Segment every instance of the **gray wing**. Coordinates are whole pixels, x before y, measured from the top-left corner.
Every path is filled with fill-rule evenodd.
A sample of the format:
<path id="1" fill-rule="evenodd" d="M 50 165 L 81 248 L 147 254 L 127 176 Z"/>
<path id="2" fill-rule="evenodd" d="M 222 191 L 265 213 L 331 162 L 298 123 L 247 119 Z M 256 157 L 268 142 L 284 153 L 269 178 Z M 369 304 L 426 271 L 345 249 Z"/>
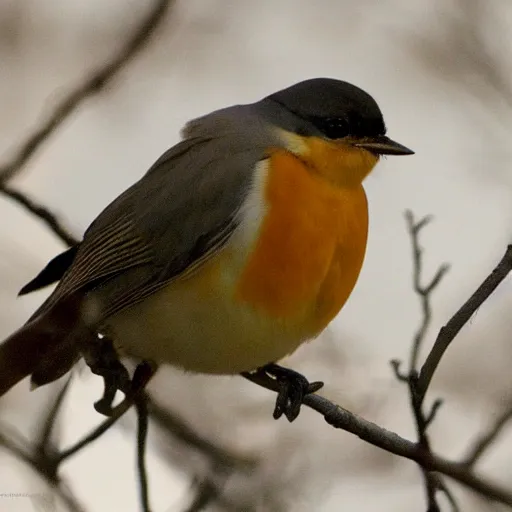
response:
<path id="1" fill-rule="evenodd" d="M 66 272 L 54 292 L 31 318 L 45 313 L 62 300 L 78 291 L 88 292 L 100 288 L 106 288 L 109 301 L 100 315 L 105 318 L 148 296 L 177 276 L 196 268 L 227 241 L 237 225 L 237 213 L 251 184 L 253 166 L 265 157 L 263 149 L 246 144 L 232 145 L 228 138 L 202 138 L 183 141 L 166 152 L 141 179 L 106 208 L 89 227 L 70 267 Z"/>

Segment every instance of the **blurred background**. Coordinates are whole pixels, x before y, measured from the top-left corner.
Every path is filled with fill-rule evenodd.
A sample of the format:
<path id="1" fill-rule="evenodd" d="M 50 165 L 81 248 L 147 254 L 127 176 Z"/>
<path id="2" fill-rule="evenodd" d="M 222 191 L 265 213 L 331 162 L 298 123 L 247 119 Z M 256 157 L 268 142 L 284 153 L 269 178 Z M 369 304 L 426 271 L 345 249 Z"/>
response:
<path id="1" fill-rule="evenodd" d="M 418 216 L 433 214 L 436 220 L 423 231 L 427 277 L 444 261 L 453 266 L 434 297 L 434 319 L 426 350 L 437 332 L 499 260 L 511 238 L 512 220 L 511 126 L 512 116 L 512 4 L 504 0 L 317 0 L 182 0 L 173 2 L 163 22 L 142 52 L 98 95 L 85 102 L 36 155 L 12 183 L 53 210 L 78 237 L 109 201 L 140 177 L 163 151 L 178 141 L 180 128 L 188 119 L 230 104 L 251 102 L 298 81 L 317 76 L 336 77 L 356 84 L 374 96 L 383 110 L 390 136 L 416 151 L 415 157 L 385 159 L 367 181 L 371 226 L 366 260 L 358 286 L 340 315 L 320 339 L 303 347 L 284 363 L 325 384 L 322 394 L 367 418 L 412 440 L 415 434 L 406 388 L 395 379 L 388 362 L 393 358 L 406 359 L 420 318 L 419 300 L 413 291 L 411 248 L 403 213 L 409 207 Z M 153 512 L 197 510 L 272 511 L 425 511 L 421 473 L 414 464 L 371 447 L 350 434 L 330 428 L 317 413 L 305 409 L 293 424 L 271 419 L 274 395 L 240 378 L 191 376 L 167 367 L 151 384 L 151 391 L 157 402 L 204 441 L 200 448 L 152 422 L 149 434 L 148 471 Z M 100 64 L 112 57 L 152 7 L 154 0 L 3 0 L 0 4 L 0 151 L 5 162 L 58 101 Z M 454 460 L 463 456 L 472 440 L 512 399 L 511 284 L 508 279 L 472 319 L 445 355 L 426 400 L 442 397 L 446 401 L 430 431 L 434 450 Z M 67 487 L 84 511 L 140 511 L 135 466 L 135 416 L 131 411 L 119 424 L 59 468 Z M 46 227 L 7 198 L 0 196 L 0 340 L 21 325 L 49 291 L 17 299 L 17 291 L 64 247 Z M 0 493 L 32 494 L 32 498 L 0 497 L 0 511 L 68 510 L 44 479 L 4 449 L 0 453 Z M 85 370 L 76 373 L 58 421 L 55 441 L 61 449 L 70 445 L 102 420 L 91 404 L 101 396 L 102 381 Z M 44 415 L 63 383 L 30 394 L 25 381 L 0 401 L 0 422 L 31 440 L 38 435 Z M 494 480 L 512 489 L 512 437 L 505 432 L 478 468 Z M 450 482 L 463 511 L 499 510 Z M 191 505 L 201 487 L 210 487 L 212 498 L 202 509 Z M 46 505 L 36 498 L 53 496 Z"/>

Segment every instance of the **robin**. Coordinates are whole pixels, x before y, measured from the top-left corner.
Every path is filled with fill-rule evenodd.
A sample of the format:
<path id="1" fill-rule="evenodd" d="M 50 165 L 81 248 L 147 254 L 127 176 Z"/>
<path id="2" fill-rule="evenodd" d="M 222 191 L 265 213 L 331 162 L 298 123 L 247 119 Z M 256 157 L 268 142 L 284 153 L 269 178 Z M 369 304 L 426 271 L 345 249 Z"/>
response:
<path id="1" fill-rule="evenodd" d="M 23 295 L 59 280 L 58 286 L 27 323 L 0 346 L 0 395 L 29 374 L 34 385 L 43 385 L 67 373 L 92 340 L 113 339 L 117 350 L 136 359 L 172 364 L 187 371 L 214 374 L 237 374 L 264 368 L 275 375 L 281 367 L 273 364 L 322 332 L 341 309 L 355 286 L 364 259 L 368 227 L 367 201 L 362 182 L 383 155 L 408 155 L 414 152 L 387 137 L 384 120 L 376 101 L 360 88 L 336 79 L 318 78 L 301 82 L 252 104 L 231 106 L 190 121 L 182 131 L 183 140 L 163 154 L 142 178 L 111 203 L 91 224 L 80 243 L 53 259 L 40 274 L 20 291 Z"/>

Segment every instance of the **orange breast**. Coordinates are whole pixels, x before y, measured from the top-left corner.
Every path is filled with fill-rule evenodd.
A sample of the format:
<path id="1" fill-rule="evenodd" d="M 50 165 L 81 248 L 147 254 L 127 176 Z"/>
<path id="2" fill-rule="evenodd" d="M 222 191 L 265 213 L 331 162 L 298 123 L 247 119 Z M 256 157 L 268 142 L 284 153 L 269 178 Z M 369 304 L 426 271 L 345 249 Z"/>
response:
<path id="1" fill-rule="evenodd" d="M 282 321 L 301 324 L 310 336 L 316 334 L 324 328 L 340 310 L 353 289 L 361 268 L 366 247 L 368 220 L 366 196 L 361 185 L 345 188 L 334 185 L 309 169 L 300 159 L 286 151 L 277 151 L 271 155 L 265 191 L 265 199 L 268 209 L 255 247 L 243 272 L 237 288 L 237 297 L 257 309 Z"/>

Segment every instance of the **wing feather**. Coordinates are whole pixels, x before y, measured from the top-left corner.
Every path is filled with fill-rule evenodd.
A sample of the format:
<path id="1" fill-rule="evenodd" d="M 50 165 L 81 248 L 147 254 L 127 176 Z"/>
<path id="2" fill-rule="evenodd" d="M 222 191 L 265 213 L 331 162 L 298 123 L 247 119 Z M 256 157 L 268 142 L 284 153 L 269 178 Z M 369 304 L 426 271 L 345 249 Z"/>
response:
<path id="1" fill-rule="evenodd" d="M 52 294 L 32 317 L 44 314 L 62 300 L 78 291 L 89 292 L 100 289 L 105 298 L 100 317 L 105 318 L 143 299 L 177 277 L 191 273 L 219 250 L 227 241 L 237 225 L 237 214 L 250 187 L 254 165 L 265 156 L 265 149 L 242 139 L 235 146 L 228 137 L 202 137 L 183 141 L 166 152 L 139 181 L 120 196 L 103 211 L 87 230 L 71 265 Z"/>

